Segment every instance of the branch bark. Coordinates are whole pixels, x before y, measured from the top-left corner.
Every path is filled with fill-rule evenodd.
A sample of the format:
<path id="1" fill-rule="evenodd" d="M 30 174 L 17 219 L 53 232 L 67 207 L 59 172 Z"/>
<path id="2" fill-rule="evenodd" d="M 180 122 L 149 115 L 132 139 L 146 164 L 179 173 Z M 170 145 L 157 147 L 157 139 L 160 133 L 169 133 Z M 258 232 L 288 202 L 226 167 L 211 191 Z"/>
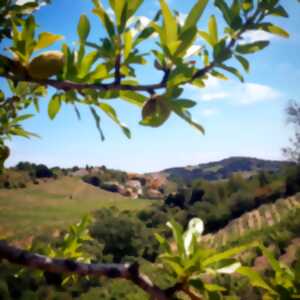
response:
<path id="1" fill-rule="evenodd" d="M 24 266 L 28 268 L 41 270 L 54 273 L 73 274 L 84 276 L 88 275 L 93 276 L 104 276 L 108 278 L 122 278 L 133 282 L 134 283 L 150 295 L 151 299 L 160 300 L 167 300 L 169 299 L 165 291 L 164 291 L 152 283 L 150 279 L 144 274 L 140 273 L 138 264 L 104 264 L 100 263 L 96 264 L 92 264 L 80 263 L 73 260 L 52 258 L 27 251 L 9 245 L 4 241 L 0 241 L 0 259 L 5 259 L 12 263 Z"/>

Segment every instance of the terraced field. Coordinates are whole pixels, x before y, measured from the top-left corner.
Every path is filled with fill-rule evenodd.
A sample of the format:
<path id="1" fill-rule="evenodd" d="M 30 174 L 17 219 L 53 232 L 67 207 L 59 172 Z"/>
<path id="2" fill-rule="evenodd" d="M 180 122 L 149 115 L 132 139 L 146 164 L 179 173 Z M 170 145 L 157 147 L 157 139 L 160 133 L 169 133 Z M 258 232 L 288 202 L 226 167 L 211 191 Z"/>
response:
<path id="1" fill-rule="evenodd" d="M 204 242 L 206 242 L 209 246 L 213 247 L 217 247 L 224 246 L 229 243 L 239 240 L 252 233 L 258 232 L 263 229 L 270 228 L 278 224 L 289 216 L 296 208 L 300 208 L 300 193 L 295 196 L 284 199 L 279 199 L 274 203 L 260 206 L 259 208 L 250 212 L 246 213 L 239 218 L 232 221 L 225 227 L 216 233 L 214 234 L 208 234 L 203 237 Z"/>

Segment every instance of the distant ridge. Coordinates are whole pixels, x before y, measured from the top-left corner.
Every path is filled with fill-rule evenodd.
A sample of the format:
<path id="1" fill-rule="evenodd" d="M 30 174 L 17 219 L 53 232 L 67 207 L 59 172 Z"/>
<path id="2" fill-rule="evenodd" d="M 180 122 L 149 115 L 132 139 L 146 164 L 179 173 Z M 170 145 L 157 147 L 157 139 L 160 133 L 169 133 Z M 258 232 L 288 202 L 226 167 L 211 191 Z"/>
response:
<path id="1" fill-rule="evenodd" d="M 192 166 L 180 167 L 169 168 L 164 170 L 160 172 L 166 175 L 170 179 L 174 179 L 181 180 L 187 182 L 192 181 L 197 178 L 202 178 L 206 180 L 216 180 L 225 179 L 229 177 L 233 174 L 237 172 L 242 172 L 246 176 L 250 176 L 250 175 L 259 171 L 276 172 L 280 170 L 281 168 L 290 164 L 289 162 L 285 161 L 268 160 L 249 157 L 240 157 L 232 157 L 213 162 L 205 163 L 200 164 Z"/>

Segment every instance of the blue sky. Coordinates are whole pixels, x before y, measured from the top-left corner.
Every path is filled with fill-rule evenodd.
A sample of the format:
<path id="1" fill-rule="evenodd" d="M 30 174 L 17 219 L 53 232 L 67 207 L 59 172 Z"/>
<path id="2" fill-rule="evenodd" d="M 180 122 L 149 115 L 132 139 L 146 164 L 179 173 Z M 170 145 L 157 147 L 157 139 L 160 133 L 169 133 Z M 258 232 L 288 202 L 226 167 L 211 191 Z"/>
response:
<path id="1" fill-rule="evenodd" d="M 261 32 L 253 32 L 245 37 L 248 41 L 260 39 L 270 39 L 272 43 L 270 47 L 260 53 L 250 56 L 251 72 L 245 75 L 246 83 L 242 84 L 234 78 L 226 82 L 210 78 L 205 89 L 186 88 L 185 95 L 199 103 L 192 111 L 194 118 L 205 127 L 207 133 L 203 136 L 174 115 L 161 127 L 156 129 L 139 126 L 140 110 L 118 100 L 112 102 L 118 113 L 121 120 L 129 126 L 132 131 L 133 138 L 129 141 L 114 124 L 103 115 L 102 126 L 106 136 L 105 142 L 101 142 L 93 120 L 85 107 L 81 108 L 82 120 L 78 121 L 72 108 L 65 105 L 54 121 L 50 121 L 47 115 L 48 97 L 42 99 L 41 113 L 24 124 L 25 128 L 41 135 L 42 139 L 27 140 L 16 137 L 10 144 L 12 153 L 7 165 L 13 165 L 20 160 L 64 166 L 105 165 L 112 168 L 141 172 L 160 170 L 169 167 L 196 164 L 232 156 L 251 156 L 270 159 L 282 159 L 281 148 L 287 145 L 292 131 L 285 123 L 284 109 L 290 99 L 300 99 L 300 62 L 299 58 L 300 48 L 300 6 L 296 0 L 283 1 L 290 15 L 290 19 L 279 19 L 274 22 L 288 30 L 291 36 L 289 40 L 277 38 Z M 64 35 L 66 43 L 71 44 L 77 40 L 76 28 L 79 17 L 83 12 L 89 16 L 92 26 L 91 40 L 96 40 L 103 35 L 103 29 L 98 19 L 90 14 L 92 6 L 89 0 L 53 0 L 52 5 L 43 8 L 35 15 L 41 30 Z M 140 81 L 146 83 L 156 82 L 159 75 L 150 66 L 137 71 Z M 152 17 L 158 8 L 157 0 L 146 0 L 137 15 Z M 170 5 L 184 15 L 195 1 L 170 0 Z M 209 6 L 199 26 L 206 28 L 209 15 L 213 13 L 219 16 L 218 12 L 211 6 Z M 150 40 L 145 47 L 150 47 L 155 40 Z M 4 82 L 0 80 L 0 86 L 4 86 Z"/>

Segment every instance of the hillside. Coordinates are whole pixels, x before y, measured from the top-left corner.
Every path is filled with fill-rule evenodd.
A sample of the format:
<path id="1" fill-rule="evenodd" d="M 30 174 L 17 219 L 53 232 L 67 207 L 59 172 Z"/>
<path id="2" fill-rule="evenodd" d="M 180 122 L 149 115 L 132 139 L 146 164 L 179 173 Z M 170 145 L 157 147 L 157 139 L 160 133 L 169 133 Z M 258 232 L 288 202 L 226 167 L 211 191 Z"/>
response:
<path id="1" fill-rule="evenodd" d="M 37 184 L 29 184 L 26 188 L 18 189 L 0 189 L 0 237 L 10 237 L 17 239 L 43 232 L 52 231 L 59 228 L 66 228 L 68 225 L 78 221 L 84 215 L 103 207 L 117 206 L 121 210 L 137 210 L 145 208 L 149 205 L 149 201 L 143 200 L 136 200 L 124 197 L 118 194 L 105 191 L 85 183 L 78 178 L 70 177 L 64 177 L 57 179 L 48 179 Z"/>
<path id="2" fill-rule="evenodd" d="M 231 243 L 240 242 L 243 240 L 254 240 L 259 238 L 259 234 L 264 234 L 277 226 L 281 226 L 285 222 L 293 220 L 296 216 L 294 214 L 299 212 L 300 206 L 300 193 L 294 196 L 277 200 L 275 203 L 271 204 L 262 205 L 257 209 L 251 211 L 244 214 L 240 217 L 231 221 L 229 224 L 214 234 L 208 234 L 204 236 L 204 239 L 210 246 L 215 247 L 225 246 Z"/>
<path id="3" fill-rule="evenodd" d="M 280 170 L 283 167 L 288 165 L 288 162 L 284 161 L 276 161 L 259 159 L 255 158 L 245 157 L 229 157 L 231 158 L 224 159 L 220 161 L 205 163 L 193 166 L 181 167 L 172 168 L 166 169 L 160 172 L 166 175 L 168 179 L 173 180 L 179 181 L 190 182 L 194 180 L 199 178 L 207 180 L 219 180 L 228 178 L 231 175 L 237 172 L 242 172 L 246 176 L 250 176 L 250 175 L 259 171 L 276 172 Z"/>

